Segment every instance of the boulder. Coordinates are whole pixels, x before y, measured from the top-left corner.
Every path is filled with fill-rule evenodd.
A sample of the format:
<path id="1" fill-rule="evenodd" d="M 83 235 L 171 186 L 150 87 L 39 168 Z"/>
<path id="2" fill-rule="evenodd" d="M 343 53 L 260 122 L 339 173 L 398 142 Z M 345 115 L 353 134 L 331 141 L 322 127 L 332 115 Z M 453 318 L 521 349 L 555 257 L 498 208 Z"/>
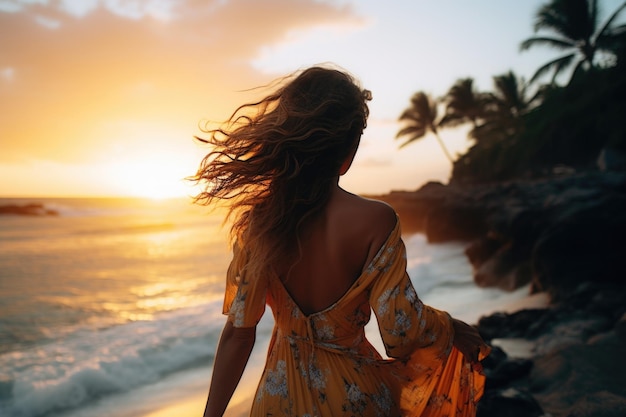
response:
<path id="1" fill-rule="evenodd" d="M 550 309 L 525 309 L 514 313 L 506 313 L 498 312 L 491 315 L 480 318 L 477 326 L 479 332 L 484 339 L 488 341 L 497 338 L 530 338 L 543 333 L 545 325 L 549 320 L 553 313 Z"/>
<path id="2" fill-rule="evenodd" d="M 487 230 L 485 222 L 485 217 L 482 209 L 471 204 L 444 204 L 432 209 L 427 212 L 424 224 L 424 231 L 430 243 L 452 241 L 468 241 L 484 234 Z"/>
<path id="3" fill-rule="evenodd" d="M 477 409 L 477 417 L 539 417 L 544 416 L 544 412 L 538 402 L 526 390 L 514 388 L 508 388 L 501 390 L 497 390 L 487 391 L 480 402 Z"/>
<path id="4" fill-rule="evenodd" d="M 485 388 L 487 390 L 508 386 L 513 382 L 528 375 L 533 365 L 533 361 L 529 359 L 518 358 L 502 360 L 494 369 L 489 369 L 485 368 L 486 383 Z"/>
<path id="5" fill-rule="evenodd" d="M 626 397 L 626 384 L 623 379 L 626 374 L 626 363 L 623 359 L 623 354 L 626 350 L 626 342 L 617 336 L 613 331 L 600 338 L 595 338 L 595 342 L 578 344 L 565 347 L 535 358 L 528 380 L 529 389 L 545 410 L 555 417 L 565 417 L 577 410 L 577 402 L 587 396 L 591 398 L 602 398 L 604 391 L 609 391 L 613 396 L 622 398 Z M 588 405 L 593 401 L 589 400 Z"/>
<path id="6" fill-rule="evenodd" d="M 626 416 L 626 398 L 607 391 L 600 391 L 600 392 L 589 394 L 584 396 L 575 402 L 567 416 L 568 417 L 622 417 Z"/>
<path id="7" fill-rule="evenodd" d="M 626 284 L 626 263 L 623 259 L 623 255 L 626 251 L 626 240 L 618 237 L 626 235 L 626 196 L 614 193 L 598 200 L 588 202 L 559 215 L 552 224 L 538 239 L 534 246 L 531 257 L 531 263 L 535 281 L 538 287 L 547 291 L 556 299 L 564 296 L 572 291 L 580 284 L 587 281 L 598 282 L 618 282 Z"/>

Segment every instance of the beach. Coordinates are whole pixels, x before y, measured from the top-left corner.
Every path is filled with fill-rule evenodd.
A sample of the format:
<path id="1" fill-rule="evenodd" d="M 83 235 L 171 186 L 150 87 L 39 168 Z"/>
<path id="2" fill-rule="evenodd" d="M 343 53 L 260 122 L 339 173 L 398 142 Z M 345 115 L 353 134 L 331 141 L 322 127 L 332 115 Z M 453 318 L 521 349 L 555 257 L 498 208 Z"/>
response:
<path id="1" fill-rule="evenodd" d="M 206 208 L 192 206 L 188 200 L 162 201 L 127 199 L 4 199 L 1 204 L 38 203 L 50 212 L 37 216 L 0 216 L 0 415 L 8 417 L 83 417 L 128 416 L 161 417 L 202 414 L 206 399 L 215 347 L 225 319 L 221 313 L 224 276 L 230 257 L 220 216 L 209 213 Z M 405 234 L 409 274 L 423 301 L 470 323 L 476 323 L 481 316 L 497 311 L 514 311 L 526 306 L 540 306 L 548 301 L 540 295 L 530 297 L 528 286 L 510 292 L 475 286 L 462 242 L 430 244 L 423 234 Z M 248 412 L 263 365 L 273 323 L 269 309 L 258 326 L 257 343 L 241 383 L 228 409 L 228 416 L 243 416 Z M 367 337 L 382 351 L 374 319 L 367 327 Z M 523 355 L 523 345 L 512 343 L 508 348 L 516 354 Z"/>

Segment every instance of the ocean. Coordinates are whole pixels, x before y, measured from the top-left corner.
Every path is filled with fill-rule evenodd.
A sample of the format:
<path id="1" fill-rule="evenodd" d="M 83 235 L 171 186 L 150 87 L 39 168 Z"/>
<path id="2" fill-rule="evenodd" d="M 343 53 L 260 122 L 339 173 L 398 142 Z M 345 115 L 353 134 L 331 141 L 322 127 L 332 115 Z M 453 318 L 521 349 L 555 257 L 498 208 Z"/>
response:
<path id="1" fill-rule="evenodd" d="M 222 217 L 204 207 L 193 205 L 189 199 L 158 200 L 138 199 L 0 199 L 0 206 L 11 204 L 40 203 L 58 215 L 34 216 L 0 215 L 0 417 L 71 417 L 138 416 L 145 415 L 192 392 L 204 391 L 208 388 L 214 351 L 224 320 L 221 314 L 224 276 L 230 257 Z M 528 288 L 507 292 L 476 287 L 461 243 L 428 244 L 423 234 L 405 236 L 408 258 L 408 270 L 422 301 L 473 324 L 482 316 L 527 297 Z M 261 368 L 272 326 L 271 315 L 267 312 L 258 328 L 257 345 L 242 384 L 247 390 L 253 389 L 256 377 Z M 380 346 L 375 323 L 370 323 L 366 332 L 376 346 Z"/>

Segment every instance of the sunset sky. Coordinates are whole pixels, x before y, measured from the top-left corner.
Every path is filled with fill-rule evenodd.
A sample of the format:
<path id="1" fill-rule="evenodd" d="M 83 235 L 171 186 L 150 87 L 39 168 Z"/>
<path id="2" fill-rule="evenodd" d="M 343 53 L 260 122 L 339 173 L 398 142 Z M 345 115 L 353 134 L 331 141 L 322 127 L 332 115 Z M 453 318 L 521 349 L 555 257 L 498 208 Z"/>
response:
<path id="1" fill-rule="evenodd" d="M 480 90 L 491 90 L 492 77 L 511 70 L 528 80 L 536 68 L 559 53 L 549 50 L 518 51 L 520 42 L 533 34 L 533 15 L 545 0 L 428 0 L 73 0 L 0 0 L 0 196 L 109 196 L 124 195 L 160 197 L 191 193 L 182 178 L 193 173 L 205 150 L 192 141 L 201 120 L 223 120 L 238 105 L 260 93 L 249 90 L 295 70 L 319 63 L 332 62 L 355 74 L 373 94 L 370 120 L 352 171 L 341 181 L 348 190 L 360 193 L 380 193 L 395 189 L 416 189 L 427 180 L 448 180 L 451 168 L 432 136 L 399 150 L 394 136 L 399 129 L 398 117 L 415 91 L 421 90 L 442 96 L 458 78 L 473 77 Z M 462 152 L 469 145 L 463 131 L 442 131 L 442 137 L 454 152 Z M 622 0 L 604 0 L 604 16 L 615 9 Z"/>

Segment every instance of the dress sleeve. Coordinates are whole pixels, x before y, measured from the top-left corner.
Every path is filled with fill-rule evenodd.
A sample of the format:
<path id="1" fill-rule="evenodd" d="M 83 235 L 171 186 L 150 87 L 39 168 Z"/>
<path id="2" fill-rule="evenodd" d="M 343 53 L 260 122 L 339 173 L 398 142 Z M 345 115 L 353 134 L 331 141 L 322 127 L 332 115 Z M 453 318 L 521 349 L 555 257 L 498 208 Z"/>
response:
<path id="1" fill-rule="evenodd" d="M 397 230 L 395 239 L 391 238 L 381 249 L 372 268 L 377 275 L 373 282 L 370 294 L 370 302 L 377 319 L 382 340 L 388 356 L 394 358 L 406 358 L 418 349 L 426 349 L 431 353 L 427 356 L 445 359 L 449 353 L 452 346 L 453 330 L 451 319 L 448 313 L 435 309 L 424 304 L 419 298 L 406 271 L 406 248 Z"/>
<path id="2" fill-rule="evenodd" d="M 234 327 L 255 327 L 265 312 L 267 281 L 264 277 L 258 277 L 252 278 L 247 276 L 244 271 L 245 259 L 243 252 L 236 244 L 234 248 L 233 258 L 228 268 L 223 308 L 223 314 L 228 315 L 228 321 L 232 322 Z"/>
<path id="3" fill-rule="evenodd" d="M 400 395 L 398 402 L 404 416 L 434 417 L 443 416 L 472 417 L 476 415 L 477 404 L 484 391 L 485 377 L 480 372 L 480 366 L 475 366 L 453 346 L 454 332 L 451 319 L 447 313 L 424 305 L 418 297 L 406 271 L 406 251 L 398 226 L 380 250 L 367 272 L 370 276 L 370 303 L 377 318 L 383 342 L 388 356 L 398 359 L 388 361 L 396 376 Z"/>

